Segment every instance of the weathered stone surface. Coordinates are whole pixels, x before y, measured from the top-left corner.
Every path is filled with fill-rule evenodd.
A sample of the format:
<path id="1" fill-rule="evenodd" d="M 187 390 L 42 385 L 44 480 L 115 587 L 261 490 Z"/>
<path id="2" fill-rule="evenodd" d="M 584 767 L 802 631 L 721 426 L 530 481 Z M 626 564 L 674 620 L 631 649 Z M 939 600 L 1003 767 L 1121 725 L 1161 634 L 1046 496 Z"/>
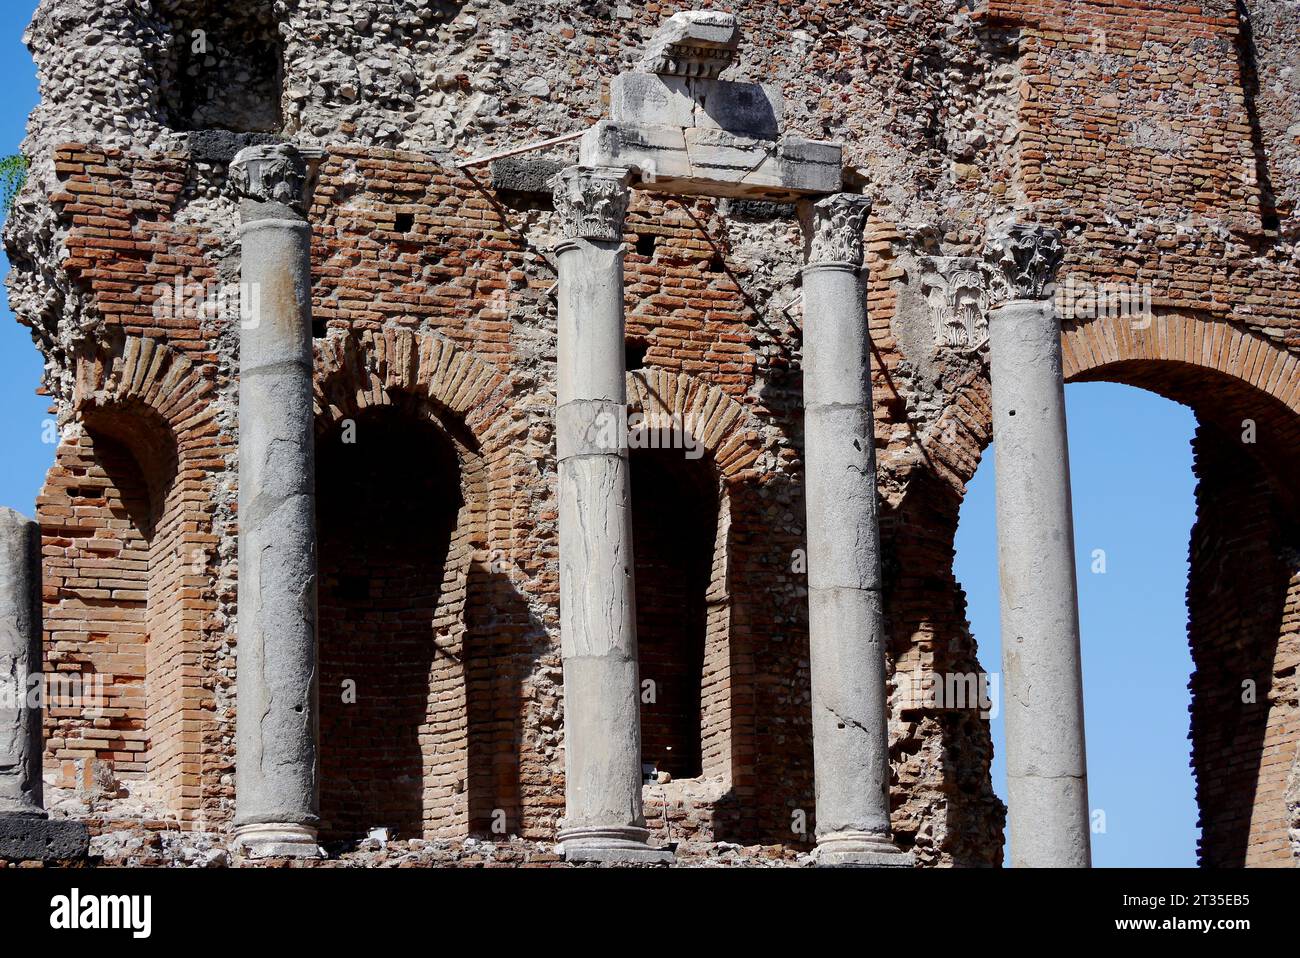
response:
<path id="1" fill-rule="evenodd" d="M 784 121 L 784 102 L 777 86 L 752 83 L 741 83 L 719 80 L 710 82 L 696 82 L 692 84 L 697 104 L 693 116 L 694 125 L 702 127 L 715 127 L 736 135 L 768 140 L 777 140 L 783 131 Z"/>
<path id="2" fill-rule="evenodd" d="M 840 146 L 791 138 L 774 142 L 739 136 L 717 128 L 632 125 L 602 119 L 580 139 L 580 158 L 582 165 L 630 168 L 639 175 L 634 185 L 652 191 L 792 201 L 802 195 L 835 192 L 841 185 Z"/>
<path id="3" fill-rule="evenodd" d="M 843 194 L 801 204 L 807 260 L 803 273 L 804 334 L 805 471 L 808 539 L 809 635 L 817 812 L 818 861 L 833 865 L 914 864 L 890 841 L 889 756 L 885 670 L 886 635 L 882 605 L 881 555 L 866 302 L 859 273 L 863 255 L 862 231 L 871 205 L 863 196 Z"/>
<path id="4" fill-rule="evenodd" d="M 42 666 L 41 543 L 39 526 L 13 510 L 0 507 L 0 817 L 12 815 L 43 815 L 41 762 L 42 742 L 40 701 Z"/>
<path id="5" fill-rule="evenodd" d="M 985 265 L 975 257 L 927 256 L 920 259 L 921 274 L 920 286 L 929 310 L 935 343 L 938 347 L 953 349 L 978 349 L 986 344 L 988 337 L 989 284 Z"/>
<path id="6" fill-rule="evenodd" d="M 1025 225 L 1016 225 L 990 242 L 986 258 L 992 278 L 992 288 L 995 301 L 1020 299 L 1035 300 L 1043 299 L 1054 291 L 1056 275 L 1064 254 L 1060 231 L 1048 227 Z"/>
<path id="7" fill-rule="evenodd" d="M 228 185 L 231 194 L 242 201 L 251 201 L 254 209 L 244 217 L 265 219 L 277 213 L 277 207 L 288 209 L 291 215 L 304 217 L 310 202 L 315 171 L 325 154 L 317 148 L 299 148 L 287 143 L 272 143 L 244 147 L 230 163 Z M 266 205 L 271 209 L 258 209 Z"/>
<path id="8" fill-rule="evenodd" d="M 0 860 L 23 861 L 65 862 L 85 858 L 89 847 L 89 835 L 85 824 L 64 819 L 51 819 L 41 815 L 23 815 L 0 812 Z"/>
<path id="9" fill-rule="evenodd" d="M 66 861 L 84 857 L 88 844 L 88 829 L 78 822 L 49 819 L 43 805 L 42 760 L 42 624 L 41 537 L 39 525 L 9 508 L 0 508 L 0 859 L 15 861 Z"/>
<path id="10" fill-rule="evenodd" d="M 721 129 L 737 136 L 775 141 L 781 134 L 784 106 L 778 88 L 758 84 L 716 80 L 699 80 L 643 73 L 628 72 L 617 75 L 611 82 L 610 119 L 621 124 L 650 126 L 701 127 Z"/>
<path id="11" fill-rule="evenodd" d="M 622 239 L 622 228 L 628 202 L 625 171 L 615 168 L 585 169 L 581 167 L 568 167 L 557 174 L 554 197 L 561 235 L 565 238 L 583 239 L 618 244 Z M 622 383 L 621 372 L 617 382 Z"/>
<path id="12" fill-rule="evenodd" d="M 310 225 L 297 213 L 309 204 L 307 163 L 292 146 L 251 147 L 235 158 L 236 190 L 251 199 L 240 232 L 243 283 L 256 294 L 254 310 L 241 328 L 239 406 L 239 513 L 240 517 L 239 636 L 240 660 L 236 829 L 236 841 L 264 854 L 316 854 L 315 833 L 319 815 L 319 782 L 317 688 L 317 578 L 314 434 L 312 394 Z"/>
<path id="13" fill-rule="evenodd" d="M 864 196 L 852 194 L 837 194 L 832 196 L 800 204 L 799 210 L 803 232 L 805 262 L 809 265 L 841 265 L 853 270 L 861 269 L 864 253 L 863 231 L 871 209 L 870 200 Z M 852 382 L 859 382 L 864 372 L 857 364 L 861 361 L 854 352 L 840 362 L 854 362 Z M 855 401 L 863 401 L 865 397 L 854 392 Z"/>
<path id="14" fill-rule="evenodd" d="M 551 194 L 555 177 L 566 165 L 559 161 L 542 157 L 524 155 L 500 159 L 492 162 L 490 169 L 492 188 L 507 193 Z"/>
<path id="15" fill-rule="evenodd" d="M 557 247 L 559 278 L 557 388 L 560 610 L 565 706 L 565 816 L 559 832 L 567 860 L 608 863 L 671 860 L 671 853 L 650 848 L 642 807 L 640 704 L 628 450 L 622 441 L 597 441 L 601 417 L 613 417 L 617 438 L 626 404 L 623 229 L 628 200 L 626 176 L 617 171 L 568 168 L 557 177 L 555 199 L 561 233 Z"/>
<path id="16" fill-rule="evenodd" d="M 740 37 L 736 16 L 720 11 L 699 10 L 674 13 L 651 38 L 640 66 L 648 72 L 690 77 L 715 77 L 734 60 Z"/>
<path id="17" fill-rule="evenodd" d="M 653 73 L 623 72 L 614 77 L 610 84 L 610 118 L 617 123 L 635 125 L 684 127 L 694 126 L 697 106 L 691 82 L 685 78 L 658 75 Z"/>
<path id="18" fill-rule="evenodd" d="M 274 133 L 263 133 L 237 132 L 219 129 L 189 131 L 186 139 L 187 145 L 195 159 L 213 163 L 230 164 L 239 152 L 250 146 L 270 146 L 283 141 Z"/>

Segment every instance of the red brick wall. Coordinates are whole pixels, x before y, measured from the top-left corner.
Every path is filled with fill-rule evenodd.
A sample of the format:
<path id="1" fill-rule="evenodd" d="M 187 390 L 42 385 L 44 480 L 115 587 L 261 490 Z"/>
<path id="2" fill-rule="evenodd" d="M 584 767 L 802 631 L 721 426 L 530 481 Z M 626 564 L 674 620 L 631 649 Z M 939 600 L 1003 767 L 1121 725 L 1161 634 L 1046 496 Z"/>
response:
<path id="1" fill-rule="evenodd" d="M 47 752 L 60 763 L 62 782 L 90 786 L 98 761 L 120 780 L 131 780 L 159 814 L 189 820 L 216 799 L 220 784 L 220 756 L 211 756 L 216 650 L 206 639 L 215 627 L 211 551 L 217 540 L 211 531 L 209 470 L 224 465 L 206 393 L 209 387 L 177 353 L 127 340 L 120 353 L 84 357 L 78 379 L 80 422 L 66 433 L 38 503 L 46 559 L 47 655 L 54 669 L 91 676 L 103 684 L 103 695 L 51 710 Z"/>
<path id="2" fill-rule="evenodd" d="M 991 0 L 990 19 L 1019 26 L 1022 74 L 1017 180 L 1032 214 L 1078 229 L 1069 244 L 1063 274 L 1098 282 L 1134 281 L 1151 286 L 1154 305 L 1235 315 L 1242 321 L 1271 330 L 1293 346 L 1300 341 L 1300 290 L 1296 264 L 1285 249 L 1274 246 L 1278 230 L 1262 206 L 1260 174 L 1267 164 L 1260 133 L 1248 105 L 1242 58 L 1242 36 L 1235 2 L 1215 0 L 1197 5 L 1157 2 L 1135 5 L 1107 0 L 1035 0 L 1029 4 Z"/>
<path id="3" fill-rule="evenodd" d="M 62 444 L 38 504 L 43 523 L 49 664 L 59 672 L 102 681 L 102 717 L 93 717 L 94 704 L 54 703 L 47 713 L 47 750 L 61 765 L 64 784 L 78 783 L 77 760 L 97 759 L 111 764 L 119 778 L 143 779 L 148 771 L 146 660 L 149 630 L 150 543 L 141 529 L 153 527 L 153 508 L 143 475 L 132 454 L 122 444 L 106 438 L 97 440 L 88 433 Z"/>
<path id="4" fill-rule="evenodd" d="M 1239 434 L 1226 434 L 1201 425 L 1194 440 L 1198 514 L 1192 537 L 1188 605 L 1193 657 L 1191 738 L 1202 834 L 1199 847 L 1199 862 L 1210 867 L 1296 866 L 1287 832 L 1290 816 L 1285 794 L 1300 742 L 1300 703 L 1297 699 L 1296 668 L 1300 661 L 1300 527 L 1280 504 L 1268 475 L 1244 453 Z"/>

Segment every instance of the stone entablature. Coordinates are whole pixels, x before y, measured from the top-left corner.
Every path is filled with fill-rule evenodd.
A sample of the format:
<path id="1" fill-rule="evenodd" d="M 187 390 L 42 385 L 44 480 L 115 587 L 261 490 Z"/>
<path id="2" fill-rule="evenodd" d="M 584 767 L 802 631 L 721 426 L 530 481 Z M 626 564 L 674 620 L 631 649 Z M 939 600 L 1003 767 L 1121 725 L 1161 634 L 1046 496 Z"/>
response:
<path id="1" fill-rule="evenodd" d="M 634 187 L 687 195 L 708 195 L 792 201 L 804 195 L 835 193 L 842 187 L 842 144 L 781 136 L 783 105 L 778 89 L 761 84 L 722 80 L 717 77 L 731 62 L 740 37 L 733 14 L 701 11 L 675 14 L 656 35 L 638 70 L 621 73 L 610 84 L 610 118 L 598 121 L 580 140 L 581 165 L 626 167 L 638 175 Z"/>

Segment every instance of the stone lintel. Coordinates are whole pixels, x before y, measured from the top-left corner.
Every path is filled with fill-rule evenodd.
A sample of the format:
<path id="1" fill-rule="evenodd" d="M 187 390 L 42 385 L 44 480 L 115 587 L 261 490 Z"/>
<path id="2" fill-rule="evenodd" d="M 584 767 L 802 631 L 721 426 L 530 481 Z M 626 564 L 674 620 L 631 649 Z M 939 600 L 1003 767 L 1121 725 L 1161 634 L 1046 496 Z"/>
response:
<path id="1" fill-rule="evenodd" d="M 621 167 L 633 171 L 635 188 L 686 195 L 707 195 L 792 202 L 804 196 L 837 192 L 842 186 L 842 145 L 790 137 L 774 141 L 739 136 L 718 128 L 619 123 L 612 120 L 600 120 L 580 139 L 580 163 L 585 166 Z"/>
<path id="2" fill-rule="evenodd" d="M 720 129 L 740 136 L 764 140 L 777 140 L 783 124 L 783 101 L 778 86 L 713 79 L 667 76 L 627 71 L 615 77 L 610 86 L 610 118 L 616 122 L 634 125 L 672 126 L 684 128 L 697 127 Z"/>

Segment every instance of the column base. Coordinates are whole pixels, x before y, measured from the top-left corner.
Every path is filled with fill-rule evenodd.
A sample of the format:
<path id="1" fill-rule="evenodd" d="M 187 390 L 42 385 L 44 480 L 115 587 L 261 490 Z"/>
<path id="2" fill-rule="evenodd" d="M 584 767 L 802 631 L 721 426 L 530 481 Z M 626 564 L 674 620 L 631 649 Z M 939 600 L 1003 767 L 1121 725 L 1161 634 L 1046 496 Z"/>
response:
<path id="1" fill-rule="evenodd" d="M 255 858 L 322 858 L 325 854 L 318 844 L 315 828 L 293 823 L 259 823 L 236 827 L 232 844 L 235 849 Z"/>
<path id="2" fill-rule="evenodd" d="M 844 832 L 818 838 L 818 843 L 813 855 L 815 864 L 820 867 L 910 868 L 915 865 L 914 854 L 899 849 L 889 837 L 863 832 Z"/>
<path id="3" fill-rule="evenodd" d="M 87 856 L 89 847 L 89 835 L 85 824 L 67 819 L 50 819 L 43 814 L 0 814 L 0 858 L 12 861 L 39 861 L 48 862 L 78 860 Z"/>
<path id="4" fill-rule="evenodd" d="M 563 847 L 564 861 L 576 863 L 619 864 L 671 864 L 675 859 L 675 853 L 671 849 L 651 847 L 648 843 L 648 829 L 630 828 L 584 828 L 562 831 L 558 837 Z"/>

